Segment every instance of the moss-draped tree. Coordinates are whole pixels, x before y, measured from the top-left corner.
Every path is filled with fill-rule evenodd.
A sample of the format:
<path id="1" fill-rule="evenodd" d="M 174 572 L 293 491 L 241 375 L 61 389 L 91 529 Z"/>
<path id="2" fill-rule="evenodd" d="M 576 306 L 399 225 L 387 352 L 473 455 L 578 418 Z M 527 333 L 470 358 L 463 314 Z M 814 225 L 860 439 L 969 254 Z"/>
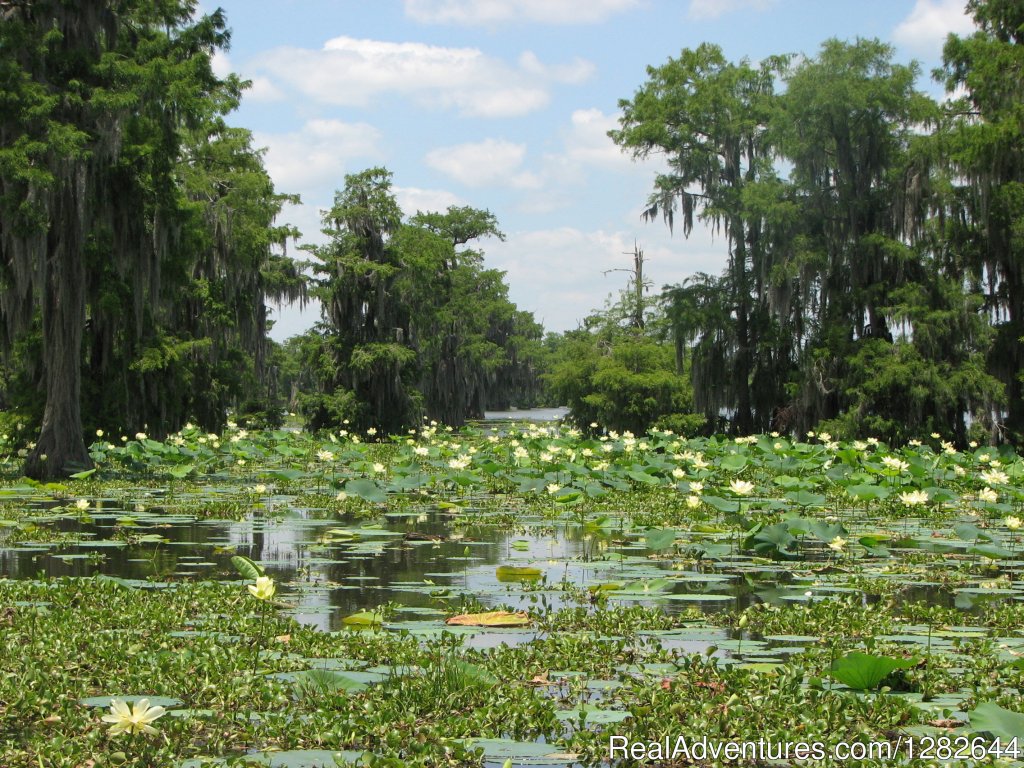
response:
<path id="1" fill-rule="evenodd" d="M 305 408 L 313 428 L 344 424 L 394 433 L 419 423 L 423 416 L 457 426 L 470 416 L 481 416 L 493 395 L 501 402 L 511 394 L 529 393 L 534 375 L 530 370 L 529 342 L 539 339 L 541 328 L 509 301 L 503 273 L 484 268 L 482 254 L 468 245 L 486 237 L 503 237 L 491 212 L 456 206 L 444 212 L 418 213 L 406 221 L 391 191 L 391 173 L 382 167 L 348 175 L 324 221 L 331 243 L 314 249 L 319 277 L 316 293 L 323 303 L 324 322 L 302 347 L 310 368 L 317 373 L 316 391 L 305 396 Z"/>
<path id="2" fill-rule="evenodd" d="M 997 332 L 988 367 L 1005 385 L 1007 393 L 1006 420 L 1001 426 L 999 410 L 992 410 L 994 436 L 1024 441 L 1024 305 L 1024 89 L 1024 5 L 1014 0 L 970 0 L 966 5 L 979 28 L 973 35 L 962 37 L 951 36 L 944 49 L 944 68 L 941 73 L 949 91 L 964 94 L 951 104 L 939 138 L 942 157 L 948 162 L 950 191 L 945 205 L 938 213 L 945 227 L 944 235 L 950 244 L 950 263 L 984 299 L 984 309 Z"/>
<path id="3" fill-rule="evenodd" d="M 195 1 L 107 0 L 13 0 L 0 5 L 0 283 L 0 348 L 8 354 L 36 334 L 41 351 L 38 371 L 20 357 L 26 379 L 40 381 L 43 402 L 40 435 L 26 462 L 25 473 L 37 477 L 56 477 L 91 465 L 83 438 L 83 365 L 91 408 L 84 421 L 113 420 L 107 427 L 169 429 L 198 409 L 196 402 L 175 405 L 173 393 L 217 391 L 217 381 L 169 379 L 168 372 L 210 370 L 224 328 L 233 328 L 232 346 L 256 347 L 265 330 L 264 317 L 243 318 L 244 306 L 263 308 L 264 288 L 279 288 L 282 274 L 292 296 L 303 290 L 293 270 L 272 260 L 260 238 L 281 239 L 268 227 L 281 202 L 267 186 L 251 196 L 231 192 L 246 163 L 257 157 L 244 132 L 232 134 L 220 117 L 237 103 L 241 85 L 237 78 L 217 79 L 210 68 L 211 55 L 229 42 L 222 12 L 195 19 Z M 246 244 L 228 232 L 257 208 L 267 230 Z M 195 295 L 204 291 L 201 318 L 174 314 L 174 307 L 196 310 Z M 234 156 L 229 169 L 208 160 L 216 152 Z M 207 415 L 211 426 L 223 419 L 224 397 L 218 399 L 219 416 Z M 215 304 L 234 317 L 210 318 Z M 261 167 L 247 179 L 268 182 Z M 260 264 L 240 267 L 258 251 Z"/>
<path id="4" fill-rule="evenodd" d="M 763 287 L 771 272 L 770 222 L 753 212 L 748 202 L 762 185 L 774 185 L 773 154 L 766 135 L 773 108 L 775 75 L 786 60 L 771 58 L 759 65 L 729 63 L 719 46 L 704 44 L 695 49 L 687 49 L 660 67 L 648 67 L 648 80 L 631 99 L 621 101 L 620 129 L 609 132 L 612 139 L 636 158 L 664 154 L 669 169 L 657 176 L 645 213 L 646 218 L 662 216 L 671 228 L 680 217 L 684 235 L 689 235 L 696 217 L 724 234 L 729 252 L 726 273 L 719 285 L 731 319 L 727 334 L 701 335 L 707 345 L 715 346 L 714 354 L 694 360 L 695 398 L 700 407 L 712 410 L 727 406 L 734 414 L 732 422 L 743 434 L 769 425 L 772 412 L 770 391 L 755 391 L 762 334 L 771 335 L 772 317 L 762 309 L 768 293 Z M 703 369 L 703 362 L 728 358 L 730 365 Z M 729 392 L 729 403 L 724 402 L 723 393 Z"/>

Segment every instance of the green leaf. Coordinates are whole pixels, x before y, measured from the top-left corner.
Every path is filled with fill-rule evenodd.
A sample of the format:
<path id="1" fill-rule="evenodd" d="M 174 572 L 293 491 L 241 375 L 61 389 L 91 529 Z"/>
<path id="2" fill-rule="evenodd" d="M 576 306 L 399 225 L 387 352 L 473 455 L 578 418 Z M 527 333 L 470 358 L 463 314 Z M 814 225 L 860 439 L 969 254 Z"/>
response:
<path id="1" fill-rule="evenodd" d="M 784 521 L 760 529 L 747 538 L 744 545 L 746 549 L 751 549 L 761 554 L 766 555 L 792 557 L 797 554 L 788 548 L 797 541 L 790 532 L 788 526 Z"/>
<path id="2" fill-rule="evenodd" d="M 738 512 L 740 502 L 736 500 L 728 500 L 717 496 L 709 495 L 701 496 L 701 501 L 722 512 Z"/>
<path id="3" fill-rule="evenodd" d="M 231 557 L 231 563 L 243 578 L 254 581 L 263 574 L 263 568 L 250 559 L 240 555 L 236 555 Z"/>
<path id="4" fill-rule="evenodd" d="M 347 494 L 356 496 L 366 501 L 373 503 L 381 503 L 386 502 L 387 496 L 384 490 L 378 486 L 376 482 L 370 479 L 358 478 L 347 482 L 344 489 Z"/>
<path id="5" fill-rule="evenodd" d="M 868 553 L 876 557 L 888 557 L 890 553 L 888 548 L 884 546 L 879 538 L 874 536 L 863 536 L 858 539 L 859 543 L 864 546 Z"/>
<path id="6" fill-rule="evenodd" d="M 846 490 L 848 494 L 861 501 L 883 500 L 889 497 L 891 491 L 887 487 L 878 485 L 864 484 L 848 486 Z"/>
<path id="7" fill-rule="evenodd" d="M 380 626 L 383 622 L 383 614 L 378 611 L 360 611 L 342 619 L 342 623 L 348 626 Z"/>
<path id="8" fill-rule="evenodd" d="M 1012 552 L 1002 547 L 991 544 L 980 544 L 967 548 L 967 554 L 977 554 L 992 559 L 1010 559 L 1014 556 Z"/>
<path id="9" fill-rule="evenodd" d="M 1017 712 L 1005 709 L 991 702 L 987 702 L 979 705 L 968 714 L 970 724 L 972 731 L 986 732 L 1005 743 L 1017 739 L 1024 739 L 1024 715 Z"/>
<path id="10" fill-rule="evenodd" d="M 785 498 L 801 506 L 806 507 L 810 506 L 819 507 L 824 505 L 826 500 L 826 496 L 821 494 L 815 494 L 805 490 L 785 492 Z"/>
<path id="11" fill-rule="evenodd" d="M 814 520 L 807 526 L 808 532 L 826 544 L 832 541 L 837 537 L 846 537 L 848 533 L 844 527 L 840 524 L 829 524 L 818 520 Z"/>
<path id="12" fill-rule="evenodd" d="M 531 581 L 539 579 L 543 573 L 540 568 L 528 566 L 517 566 L 501 565 L 496 570 L 496 576 L 499 582 Z"/>
<path id="13" fill-rule="evenodd" d="M 855 690 L 870 690 L 876 688 L 889 674 L 898 669 L 908 669 L 918 664 L 920 659 L 914 657 L 907 659 L 900 659 L 884 656 L 879 656 L 857 652 L 852 652 L 832 663 L 831 674 L 833 678 Z"/>
<path id="14" fill-rule="evenodd" d="M 966 541 L 992 541 L 992 536 L 975 525 L 969 523 L 965 523 L 954 526 L 954 532 L 959 539 Z"/>
<path id="15" fill-rule="evenodd" d="M 582 497 L 582 493 L 579 491 L 568 489 L 562 489 L 554 496 L 554 501 L 559 504 L 568 504 L 577 501 Z"/>
<path id="16" fill-rule="evenodd" d="M 296 469 L 289 469 L 279 469 L 269 470 L 265 473 L 268 479 L 276 479 L 291 482 L 305 476 L 305 473 Z"/>
<path id="17" fill-rule="evenodd" d="M 669 548 L 674 544 L 676 537 L 676 530 L 670 529 L 657 529 L 651 530 L 646 533 L 644 538 L 647 548 L 656 552 L 662 551 Z"/>
<path id="18" fill-rule="evenodd" d="M 747 466 L 748 460 L 746 456 L 739 454 L 730 454 L 722 458 L 720 464 L 723 469 L 734 472 L 739 472 Z"/>
<path id="19" fill-rule="evenodd" d="M 636 482 L 646 485 L 655 485 L 659 483 L 659 479 L 645 472 L 639 471 L 629 471 L 625 474 Z"/>

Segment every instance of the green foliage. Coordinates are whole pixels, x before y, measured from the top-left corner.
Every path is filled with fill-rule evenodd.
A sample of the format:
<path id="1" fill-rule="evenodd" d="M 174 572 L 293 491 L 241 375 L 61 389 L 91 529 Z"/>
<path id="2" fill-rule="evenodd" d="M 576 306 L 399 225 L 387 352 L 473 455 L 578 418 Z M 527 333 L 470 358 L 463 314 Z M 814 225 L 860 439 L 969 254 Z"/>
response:
<path id="1" fill-rule="evenodd" d="M 986 702 L 978 705 L 974 710 L 968 712 L 971 730 L 975 732 L 986 732 L 1006 743 L 1021 739 L 1024 735 L 1024 715 L 1015 711 L 1006 709 L 992 702 Z"/>
<path id="2" fill-rule="evenodd" d="M 819 429 L 847 439 L 867 434 L 877 436 L 891 443 L 901 443 L 918 436 L 948 430 L 949 424 L 956 424 L 970 403 L 997 400 L 1002 388 L 998 381 L 986 373 L 981 360 L 966 361 L 958 366 L 923 355 L 916 344 L 903 341 L 893 343 L 869 338 L 858 346 L 856 353 L 848 359 L 849 372 L 845 378 L 843 395 L 849 409 L 835 419 L 823 421 Z M 961 432 L 960 439 L 965 440 L 966 434 Z"/>
<path id="3" fill-rule="evenodd" d="M 263 574 L 263 568 L 249 558 L 239 555 L 231 556 L 231 562 L 234 567 L 243 578 L 254 581 Z"/>
<path id="4" fill-rule="evenodd" d="M 960 97 L 950 103 L 937 132 L 936 142 L 946 161 L 941 214 L 955 214 L 944 219 L 942 235 L 949 244 L 949 259 L 974 292 L 982 296 L 993 317 L 996 336 L 987 368 L 1004 383 L 1008 399 L 1005 427 L 988 417 L 990 431 L 1019 441 L 1024 435 L 1024 385 L 1020 373 L 1024 366 L 1024 275 L 1020 267 L 1024 254 L 1024 159 L 1019 149 L 1024 138 L 1024 108 L 1020 96 L 1024 75 L 1024 41 L 1021 36 L 1022 14 L 1019 4 L 1005 0 L 969 0 L 967 6 L 979 29 L 966 37 L 950 36 L 944 49 L 944 68 L 940 73 L 949 92 Z"/>
<path id="5" fill-rule="evenodd" d="M 918 67 L 893 62 L 893 48 L 876 40 L 826 41 L 815 58 L 771 57 L 758 65 L 728 62 L 719 48 L 705 44 L 648 70 L 648 79 L 631 99 L 622 101 L 623 116 L 610 137 L 637 158 L 664 152 L 670 170 L 655 177 L 645 217 L 661 216 L 671 228 L 679 216 L 686 235 L 697 218 L 725 232 L 730 260 L 720 276 L 697 274 L 661 295 L 679 369 L 686 363 L 692 380 L 694 405 L 715 431 L 804 431 L 821 423 L 842 436 L 879 435 L 893 440 L 949 429 L 960 444 L 969 440 L 967 423 L 998 437 L 1000 409 L 1008 403 L 1011 431 L 1024 413 L 1021 378 L 1024 296 L 1016 263 L 1024 212 L 1024 177 L 1016 146 L 1020 134 L 1019 67 L 1019 11 L 995 0 L 970 2 L 982 31 L 967 39 L 952 38 L 945 51 L 948 87 L 967 87 L 968 96 L 945 112 L 915 87 Z M 789 166 L 788 179 L 777 176 L 779 165 Z"/>
<path id="6" fill-rule="evenodd" d="M 81 435 L 99 428 L 167 434 L 193 418 L 210 431 L 223 425 L 228 407 L 242 399 L 269 401 L 265 383 L 267 300 L 303 298 L 305 287 L 296 265 L 275 249 L 295 232 L 273 223 L 287 197 L 275 192 L 248 131 L 229 127 L 223 117 L 237 105 L 244 84 L 236 77 L 216 78 L 210 58 L 229 42 L 222 11 L 196 18 L 194 2 L 73 4 L 47 1 L 5 9 L 0 32 L 0 79 L 5 94 L 0 116 L 0 282 L 11 299 L 0 312 L 0 352 L 11 353 L 15 375 L 0 383 L 14 403 L 46 392 L 42 431 L 25 469 L 33 475 L 55 476 L 89 463 Z M 20 353 L 18 345 L 36 336 L 42 343 L 38 356 Z M 79 403 L 89 402 L 83 422 Z"/>
<path id="7" fill-rule="evenodd" d="M 503 237 L 491 212 L 456 206 L 443 213 L 417 213 L 406 222 L 391 192 L 391 172 L 379 167 L 348 176 L 324 222 L 332 243 L 312 250 L 320 277 L 314 291 L 324 304 L 324 323 L 298 343 L 297 355 L 313 374 L 312 391 L 298 398 L 312 429 L 345 423 L 397 432 L 421 422 L 422 416 L 459 425 L 469 416 L 480 416 L 488 404 L 505 405 L 512 399 L 529 404 L 536 389 L 536 373 L 531 363 L 541 330 L 528 313 L 519 312 L 508 299 L 503 273 L 482 267 L 482 253 L 461 246 L 484 236 Z"/>
<path id="8" fill-rule="evenodd" d="M 838 681 L 855 690 L 871 690 L 878 687 L 893 671 L 909 669 L 921 661 L 917 658 L 897 658 L 867 654 L 860 652 L 852 652 L 832 662 L 831 675 Z"/>
<path id="9" fill-rule="evenodd" d="M 595 422 L 608 429 L 642 434 L 659 419 L 665 417 L 686 418 L 678 416 L 689 411 L 689 389 L 686 379 L 675 371 L 675 363 L 670 349 L 648 338 L 625 335 L 612 342 L 609 350 L 599 343 L 597 337 L 584 331 L 568 334 L 561 359 L 555 361 L 547 380 L 549 388 L 555 397 L 570 407 L 572 420 L 582 425 Z"/>

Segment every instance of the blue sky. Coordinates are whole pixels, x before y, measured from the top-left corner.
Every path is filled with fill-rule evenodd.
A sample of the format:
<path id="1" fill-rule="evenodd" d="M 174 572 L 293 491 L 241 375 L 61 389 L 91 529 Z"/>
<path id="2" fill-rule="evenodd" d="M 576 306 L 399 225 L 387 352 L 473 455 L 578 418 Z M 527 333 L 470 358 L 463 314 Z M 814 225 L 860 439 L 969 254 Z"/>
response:
<path id="1" fill-rule="evenodd" d="M 900 62 L 921 62 L 920 89 L 941 95 L 929 74 L 939 63 L 946 33 L 971 31 L 960 0 L 457 0 L 221 0 L 233 33 L 231 50 L 214 62 L 219 73 L 236 72 L 254 83 L 232 122 L 253 131 L 278 190 L 302 195 L 303 206 L 288 209 L 283 219 L 304 231 L 304 242 L 321 242 L 318 210 L 329 206 L 345 175 L 381 164 L 393 172 L 394 189 L 403 211 L 442 210 L 453 204 L 487 208 L 496 215 L 508 239 L 481 242 L 487 265 L 506 271 L 512 299 L 555 332 L 568 329 L 624 286 L 625 274 L 602 272 L 630 266 L 634 241 L 646 252 L 646 273 L 656 290 L 698 271 L 718 272 L 724 263 L 725 243 L 699 227 L 687 238 L 639 218 L 658 160 L 637 163 L 620 153 L 604 132 L 617 126 L 618 100 L 630 97 L 645 80 L 645 70 L 705 41 L 720 44 L 729 58 L 757 60 L 779 52 L 813 55 L 826 38 L 876 37 L 894 44 Z M 319 318 L 319 309 L 282 308 L 272 335 L 279 340 L 304 330 Z"/>

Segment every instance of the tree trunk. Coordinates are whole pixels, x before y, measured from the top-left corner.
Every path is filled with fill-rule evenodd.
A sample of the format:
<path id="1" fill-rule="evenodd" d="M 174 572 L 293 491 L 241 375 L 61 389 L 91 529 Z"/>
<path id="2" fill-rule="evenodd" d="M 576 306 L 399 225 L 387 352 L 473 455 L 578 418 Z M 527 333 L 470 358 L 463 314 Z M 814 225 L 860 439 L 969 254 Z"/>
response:
<path id="1" fill-rule="evenodd" d="M 749 315 L 749 291 L 747 285 L 745 231 L 742 222 L 738 220 L 733 224 L 735 242 L 733 259 L 735 263 L 737 302 L 736 306 L 737 324 L 737 344 L 735 370 L 736 408 L 734 427 L 738 434 L 746 436 L 753 432 L 753 423 L 750 385 L 751 361 Z"/>
<path id="2" fill-rule="evenodd" d="M 45 273 L 42 317 L 43 327 L 43 351 L 46 385 L 46 402 L 39 439 L 27 458 L 24 469 L 25 476 L 41 480 L 57 479 L 89 468 L 93 465 L 84 443 L 80 405 L 82 337 L 85 320 L 85 277 L 81 218 L 77 198 L 82 192 L 81 185 L 66 183 L 58 194 L 51 224 Z"/>

